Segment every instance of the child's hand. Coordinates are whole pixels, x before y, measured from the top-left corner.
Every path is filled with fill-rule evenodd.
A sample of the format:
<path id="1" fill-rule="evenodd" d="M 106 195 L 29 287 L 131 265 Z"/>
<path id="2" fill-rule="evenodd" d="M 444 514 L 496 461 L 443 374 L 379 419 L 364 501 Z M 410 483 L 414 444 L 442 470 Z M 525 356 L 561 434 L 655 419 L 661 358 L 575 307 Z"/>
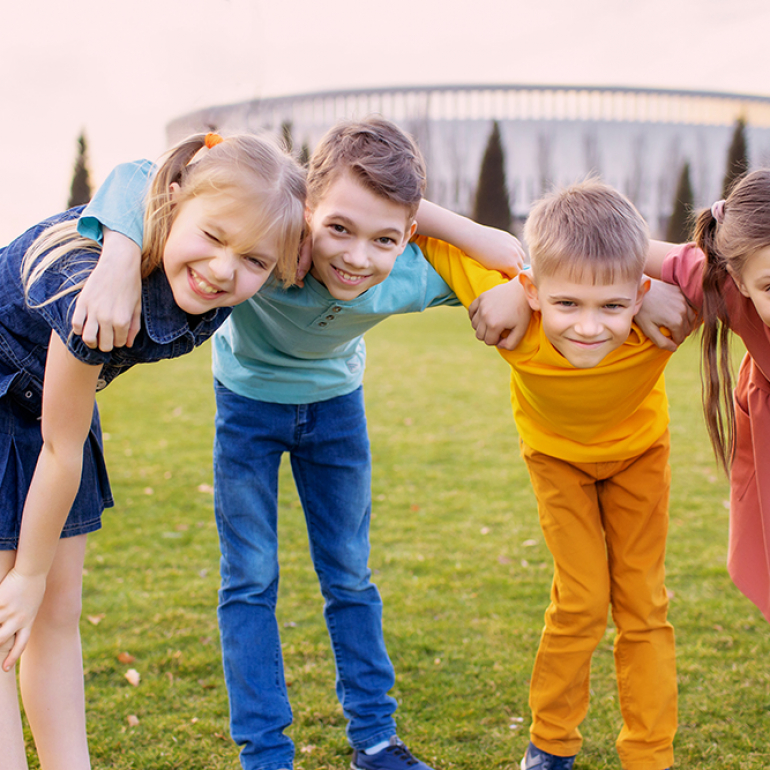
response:
<path id="1" fill-rule="evenodd" d="M 653 279 L 649 290 L 645 296 L 641 307 L 634 320 L 644 334 L 658 347 L 665 350 L 675 351 L 693 329 L 697 318 L 696 313 L 688 303 L 678 287 Z M 661 332 L 661 327 L 670 330 L 670 337 Z"/>
<path id="2" fill-rule="evenodd" d="M 498 270 L 510 278 L 518 274 L 524 265 L 525 253 L 518 239 L 508 232 L 491 227 L 478 225 L 472 240 L 467 244 L 470 248 L 463 249 L 467 254 L 485 267 Z"/>
<path id="3" fill-rule="evenodd" d="M 33 622 L 44 597 L 46 582 L 45 576 L 25 577 L 12 568 L 0 583 L 0 648 L 7 648 L 9 643 L 13 638 L 13 643 L 9 653 L 1 664 L 4 671 L 9 672 L 20 656 L 29 639 Z"/>
<path id="4" fill-rule="evenodd" d="M 497 286 L 483 293 L 473 301 L 469 307 L 469 315 L 477 338 L 492 346 L 507 350 L 514 350 L 525 334 L 530 322 L 531 312 L 523 287 L 518 280 L 514 279 L 505 284 Z"/>
<path id="5" fill-rule="evenodd" d="M 73 333 L 81 335 L 86 345 L 107 352 L 116 347 L 131 346 L 141 326 L 141 252 L 138 246 L 129 238 L 105 228 L 103 249 L 96 267 L 84 285 L 77 300 L 73 317 Z"/>

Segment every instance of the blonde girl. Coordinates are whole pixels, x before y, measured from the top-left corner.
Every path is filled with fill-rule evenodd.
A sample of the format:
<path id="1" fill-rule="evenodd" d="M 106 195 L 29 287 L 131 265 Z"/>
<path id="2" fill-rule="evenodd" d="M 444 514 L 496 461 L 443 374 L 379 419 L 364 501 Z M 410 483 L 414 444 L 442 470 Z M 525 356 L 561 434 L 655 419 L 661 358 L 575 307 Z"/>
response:
<path id="1" fill-rule="evenodd" d="M 96 264 L 101 246 L 76 232 L 81 208 L 65 212 L 33 227 L 0 252 L 0 456 L 2 492 L 0 515 L 0 726 L 3 770 L 21 770 L 27 766 L 16 688 L 15 662 L 20 659 L 19 683 L 42 770 L 85 770 L 90 767 L 86 735 L 82 657 L 79 633 L 81 581 L 87 533 L 99 529 L 102 509 L 113 504 L 103 458 L 95 392 L 134 364 L 179 356 L 205 341 L 227 317 L 232 306 L 255 294 L 274 270 L 288 283 L 293 280 L 303 220 L 305 185 L 302 172 L 294 162 L 268 142 L 254 136 L 221 137 L 201 134 L 187 139 L 172 150 L 153 181 L 148 200 L 142 261 L 142 328 L 131 347 L 108 352 L 90 349 L 72 331 L 72 312 L 79 289 Z"/>
<path id="2" fill-rule="evenodd" d="M 707 427 L 718 460 L 731 476 L 728 569 L 738 588 L 770 619 L 770 475 L 767 470 L 770 459 L 770 169 L 752 171 L 735 186 L 727 198 L 701 213 L 696 222 L 695 243 L 670 248 L 660 243 L 647 263 L 647 271 L 679 286 L 692 305 L 700 311 L 703 320 L 702 355 L 703 404 Z M 730 331 L 740 336 L 748 350 L 741 364 L 734 391 L 730 359 Z"/>

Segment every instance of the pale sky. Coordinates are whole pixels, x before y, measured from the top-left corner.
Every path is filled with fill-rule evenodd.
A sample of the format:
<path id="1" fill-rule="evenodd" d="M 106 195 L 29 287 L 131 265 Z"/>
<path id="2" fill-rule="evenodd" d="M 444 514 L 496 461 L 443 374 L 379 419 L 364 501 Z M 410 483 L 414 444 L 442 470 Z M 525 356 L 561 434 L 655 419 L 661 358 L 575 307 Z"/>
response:
<path id="1" fill-rule="evenodd" d="M 388 0 L 384 3 L 348 0 L 70 0 L 66 3 L 6 3 L 0 27 L 0 107 L 3 147 L 0 157 L 0 246 L 37 221 L 66 207 L 79 132 L 86 130 L 92 182 L 98 185 L 116 162 L 143 157 L 157 158 L 165 148 L 164 124 L 181 114 L 214 104 L 309 91 L 374 86 L 474 83 L 608 85 L 695 89 L 770 95 L 767 37 L 770 32 L 770 4 L 765 0 L 651 0 L 639 3 L 620 0 Z"/>

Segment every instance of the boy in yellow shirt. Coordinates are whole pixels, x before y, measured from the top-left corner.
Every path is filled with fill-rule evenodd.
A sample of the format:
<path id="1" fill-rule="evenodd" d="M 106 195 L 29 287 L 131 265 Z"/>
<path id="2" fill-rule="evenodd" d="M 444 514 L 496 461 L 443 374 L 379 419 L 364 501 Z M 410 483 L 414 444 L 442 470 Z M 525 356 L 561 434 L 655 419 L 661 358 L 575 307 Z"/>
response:
<path id="1" fill-rule="evenodd" d="M 423 250 L 466 307 L 491 285 L 502 284 L 484 298 L 516 303 L 522 289 L 533 312 L 525 334 L 514 350 L 499 350 L 510 366 L 514 417 L 536 497 L 544 537 L 554 559 L 554 580 L 530 687 L 531 737 L 521 770 L 570 770 L 583 741 L 578 727 L 588 711 L 590 658 L 604 634 L 610 606 L 617 631 L 614 647 L 623 726 L 616 744 L 624 770 L 663 770 L 673 763 L 672 742 L 678 725 L 674 633 L 667 619 L 668 598 L 664 582 L 664 561 L 668 519 L 669 456 L 668 412 L 662 372 L 671 354 L 655 346 L 632 321 L 650 284 L 642 275 L 649 244 L 647 226 L 631 203 L 611 187 L 592 180 L 555 192 L 535 204 L 524 233 L 530 247 L 531 269 L 509 283 L 445 243 L 426 242 Z"/>

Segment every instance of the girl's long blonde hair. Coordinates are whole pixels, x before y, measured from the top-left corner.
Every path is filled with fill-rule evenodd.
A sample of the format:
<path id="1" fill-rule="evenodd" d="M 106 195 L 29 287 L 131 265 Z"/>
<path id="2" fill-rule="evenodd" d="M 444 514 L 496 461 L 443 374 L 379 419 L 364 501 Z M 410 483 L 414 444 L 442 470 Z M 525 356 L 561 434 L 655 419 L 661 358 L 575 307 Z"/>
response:
<path id="1" fill-rule="evenodd" d="M 230 136 L 204 152 L 206 134 L 197 134 L 182 141 L 170 150 L 151 183 L 145 209 L 141 274 L 144 279 L 161 265 L 167 239 L 180 204 L 200 194 L 228 194 L 253 213 L 255 227 L 265 238 L 275 235 L 280 251 L 275 273 L 288 286 L 295 282 L 297 261 L 303 228 L 306 188 L 304 172 L 295 161 L 268 139 L 248 134 Z M 25 255 L 22 267 L 22 277 L 28 297 L 30 287 L 54 264 L 65 256 L 76 252 L 98 254 L 101 246 L 77 233 L 77 220 L 73 219 L 47 228 L 33 243 Z M 45 304 L 82 287 L 93 266 L 93 259 L 83 259 L 83 279 L 45 300 Z M 172 203 L 171 186 L 175 182 L 180 188 Z"/>
<path id="2" fill-rule="evenodd" d="M 719 223 L 710 209 L 702 211 L 697 218 L 695 229 L 695 243 L 707 256 L 702 278 L 703 296 L 703 320 L 701 372 L 703 388 L 703 409 L 709 436 L 717 459 L 724 469 L 728 472 L 734 453 L 734 437 L 735 415 L 733 399 L 733 377 L 730 354 L 730 319 L 724 296 L 724 286 L 731 274 L 740 276 L 748 259 L 759 250 L 770 246 L 770 169 L 760 169 L 749 174 L 734 186 L 724 204 L 724 215 Z"/>

